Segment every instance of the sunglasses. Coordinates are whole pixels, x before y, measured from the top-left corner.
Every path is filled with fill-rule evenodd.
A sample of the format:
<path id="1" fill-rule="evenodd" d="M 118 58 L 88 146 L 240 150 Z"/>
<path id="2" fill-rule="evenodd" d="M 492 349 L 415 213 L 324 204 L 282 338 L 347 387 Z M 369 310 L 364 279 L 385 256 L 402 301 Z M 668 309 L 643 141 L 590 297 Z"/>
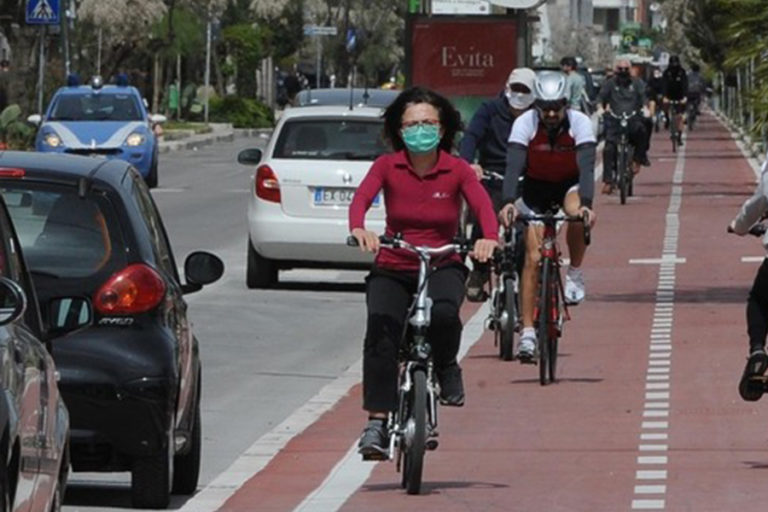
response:
<path id="1" fill-rule="evenodd" d="M 616 71 L 621 72 L 626 72 L 630 71 L 630 68 L 626 67 L 620 67 L 616 69 L 618 70 Z"/>
<path id="2" fill-rule="evenodd" d="M 426 119 L 422 120 L 410 121 L 401 123 L 401 128 L 408 128 L 416 126 L 435 126 L 440 124 L 440 120 L 430 119 Z"/>
<path id="3" fill-rule="evenodd" d="M 519 93 L 528 94 L 532 91 L 526 86 L 521 84 L 509 84 L 509 88 L 511 92 L 515 93 Z"/>
<path id="4" fill-rule="evenodd" d="M 540 100 L 535 103 L 535 108 L 541 112 L 551 112 L 549 111 L 559 112 L 566 107 L 566 102 L 562 100 L 550 100 L 548 101 Z"/>

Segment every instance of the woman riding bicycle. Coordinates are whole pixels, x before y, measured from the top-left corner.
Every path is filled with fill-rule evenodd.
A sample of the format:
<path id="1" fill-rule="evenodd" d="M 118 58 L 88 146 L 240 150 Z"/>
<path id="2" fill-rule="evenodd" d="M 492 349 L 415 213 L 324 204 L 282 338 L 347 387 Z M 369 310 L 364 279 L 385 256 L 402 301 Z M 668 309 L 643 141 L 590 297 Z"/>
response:
<path id="1" fill-rule="evenodd" d="M 507 226 L 517 217 L 518 212 L 526 214 L 540 214 L 563 208 L 567 214 L 573 216 L 587 214 L 593 225 L 596 217 L 591 211 L 594 189 L 594 173 L 596 141 L 589 119 L 584 113 L 567 109 L 566 78 L 560 72 L 542 72 L 534 83 L 535 107 L 517 119 L 510 136 L 503 192 L 506 204 L 499 213 L 500 220 Z M 536 333 L 534 329 L 534 308 L 537 292 L 537 274 L 543 226 L 533 225 L 526 228 L 525 239 L 526 255 L 521 284 L 521 308 L 523 327 L 519 343 L 518 356 L 522 362 L 532 362 L 536 351 Z M 584 282 L 581 267 L 586 250 L 582 223 L 570 223 L 567 230 L 567 241 L 571 261 L 566 275 L 565 298 L 572 303 L 580 303 L 585 297 Z M 517 198 L 518 178 L 525 171 L 522 198 Z"/>
<path id="2" fill-rule="evenodd" d="M 388 448 L 386 425 L 387 416 L 397 405 L 398 351 L 409 306 L 415 290 L 419 265 L 418 257 L 407 251 L 380 247 L 378 234 L 364 229 L 364 217 L 379 192 L 383 190 L 386 213 L 386 235 L 402 234 L 404 239 L 414 245 L 441 246 L 452 242 L 456 233 L 463 196 L 479 220 L 485 237 L 475 243 L 473 254 L 481 263 L 487 261 L 497 245 L 498 225 L 490 199 L 468 163 L 450 154 L 455 136 L 460 128 L 460 115 L 447 99 L 425 88 L 413 87 L 402 92 L 383 113 L 385 134 L 395 152 L 379 156 L 358 188 L 349 209 L 349 228 L 362 250 L 376 253 L 375 263 L 366 281 L 367 322 L 363 358 L 363 407 L 370 415 L 360 440 L 359 451 L 363 456 L 386 452 Z M 461 370 L 456 359 L 460 343 L 462 326 L 459 311 L 464 296 L 467 271 L 459 255 L 454 254 L 432 262 L 435 269 L 430 275 L 429 294 L 433 302 L 428 336 L 434 353 L 434 362 L 440 387 L 440 401 L 445 405 L 461 406 L 465 402 Z"/>

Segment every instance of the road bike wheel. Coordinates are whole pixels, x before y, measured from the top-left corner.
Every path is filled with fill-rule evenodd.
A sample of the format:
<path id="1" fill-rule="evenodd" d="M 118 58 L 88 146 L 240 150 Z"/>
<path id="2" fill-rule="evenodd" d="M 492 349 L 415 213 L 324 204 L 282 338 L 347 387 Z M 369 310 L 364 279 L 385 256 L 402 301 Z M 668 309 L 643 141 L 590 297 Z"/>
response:
<path id="1" fill-rule="evenodd" d="M 626 147 L 622 146 L 619 151 L 619 164 L 617 167 L 620 196 L 620 202 L 623 206 L 626 202 L 628 187 L 627 180 L 628 182 L 628 165 Z"/>
<path id="2" fill-rule="evenodd" d="M 426 373 L 424 369 L 414 369 L 412 376 L 413 381 L 409 401 L 410 405 L 406 422 L 406 430 L 412 433 L 409 444 L 404 449 L 404 464 L 403 477 L 407 494 L 419 494 L 422 480 L 423 462 L 425 452 L 426 436 L 427 400 L 427 384 Z"/>
<path id="3" fill-rule="evenodd" d="M 552 383 L 556 382 L 556 375 L 558 352 L 559 333 L 556 328 L 555 325 L 559 318 L 555 317 L 551 319 L 552 324 L 548 330 L 549 372 L 549 381 Z M 560 311 L 561 303 L 558 288 L 558 277 L 554 275 L 551 284 L 550 299 L 552 302 L 551 306 L 551 311 Z"/>
<path id="4" fill-rule="evenodd" d="M 678 137 L 676 131 L 677 121 L 677 117 L 673 116 L 670 122 L 670 136 L 672 143 L 672 150 L 675 154 L 677 150 L 678 141 Z"/>
<path id="5" fill-rule="evenodd" d="M 509 361 L 513 359 L 513 351 L 515 326 L 517 319 L 517 310 L 514 286 L 514 281 L 511 277 L 504 280 L 504 292 L 502 305 L 507 316 L 506 326 L 500 326 L 500 337 L 499 342 L 501 359 L 505 361 Z"/>
<path id="6" fill-rule="evenodd" d="M 537 336 L 538 340 L 540 385 L 548 385 L 550 356 L 549 355 L 549 332 L 551 320 L 551 308 L 550 297 L 551 287 L 550 282 L 551 278 L 550 273 L 551 273 L 550 262 L 545 259 L 541 264 L 541 276 L 539 306 L 538 331 Z"/>

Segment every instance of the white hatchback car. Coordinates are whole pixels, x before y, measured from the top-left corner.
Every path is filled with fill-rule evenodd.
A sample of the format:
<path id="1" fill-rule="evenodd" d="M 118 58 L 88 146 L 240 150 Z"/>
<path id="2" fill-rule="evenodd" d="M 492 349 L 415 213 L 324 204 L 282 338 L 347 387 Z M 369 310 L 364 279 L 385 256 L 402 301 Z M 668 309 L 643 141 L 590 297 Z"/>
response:
<path id="1" fill-rule="evenodd" d="M 299 267 L 330 268 L 368 268 L 373 258 L 345 245 L 348 234 L 348 208 L 357 187 L 377 157 L 389 149 L 383 138 L 382 109 L 368 107 L 351 109 L 347 106 L 314 106 L 287 109 L 281 117 L 265 150 L 247 148 L 238 154 L 238 163 L 257 166 L 252 183 L 252 194 L 248 210 L 249 234 L 246 283 L 249 288 L 263 288 L 272 286 L 278 282 L 278 270 Z M 377 232 L 384 232 L 384 199 L 379 195 L 366 216 L 366 227 Z"/>

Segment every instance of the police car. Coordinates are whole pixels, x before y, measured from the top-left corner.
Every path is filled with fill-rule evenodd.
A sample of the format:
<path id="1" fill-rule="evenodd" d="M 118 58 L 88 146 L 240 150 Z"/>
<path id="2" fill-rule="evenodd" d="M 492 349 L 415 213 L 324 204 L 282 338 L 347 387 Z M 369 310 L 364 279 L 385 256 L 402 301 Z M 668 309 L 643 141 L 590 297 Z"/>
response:
<path id="1" fill-rule="evenodd" d="M 42 152 L 53 152 L 93 156 L 97 158 L 116 158 L 128 161 L 138 170 L 150 187 L 156 187 L 158 182 L 158 143 L 153 130 L 154 125 L 166 121 L 165 116 L 149 114 L 138 90 L 128 85 L 126 77 L 120 76 L 116 85 L 104 85 L 100 77 L 94 77 L 88 85 L 80 85 L 72 78 L 67 86 L 59 88 L 54 95 L 44 115 L 30 115 L 28 121 L 39 126 L 35 143 L 36 150 Z"/>

